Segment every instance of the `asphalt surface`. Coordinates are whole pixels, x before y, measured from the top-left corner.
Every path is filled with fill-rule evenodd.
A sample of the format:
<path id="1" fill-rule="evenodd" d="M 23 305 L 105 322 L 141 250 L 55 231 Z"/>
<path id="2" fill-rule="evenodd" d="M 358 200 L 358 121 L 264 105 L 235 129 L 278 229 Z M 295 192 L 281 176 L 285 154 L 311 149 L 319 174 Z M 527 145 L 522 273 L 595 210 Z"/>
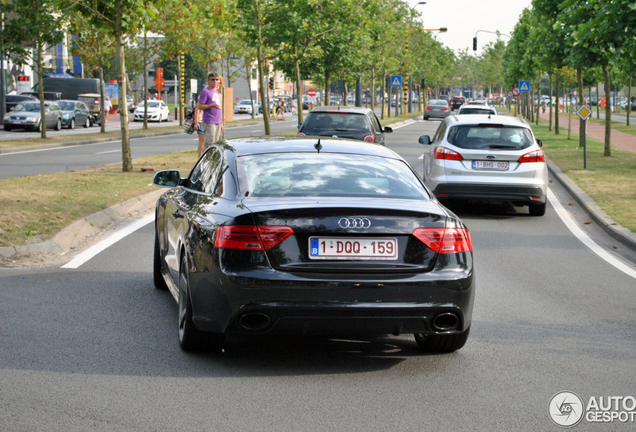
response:
<path id="1" fill-rule="evenodd" d="M 73 271 L 53 266 L 36 269 L 0 269 L 0 373 L 1 429 L 9 431 L 165 431 L 413 431 L 432 430 L 517 431 L 560 430 L 547 415 L 548 401 L 558 392 L 570 389 L 587 401 L 592 396 L 635 396 L 633 374 L 636 369 L 635 280 L 601 259 L 572 234 L 550 204 L 544 217 L 531 217 L 522 209 L 506 206 L 466 206 L 454 208 L 472 231 L 477 280 L 477 293 L 470 339 L 462 350 L 449 355 L 420 355 L 411 336 L 316 338 L 236 341 L 220 354 L 184 354 L 177 344 L 177 306 L 169 293 L 155 290 L 152 283 L 152 223 L 129 235 Z M 391 133 L 389 146 L 417 165 L 417 136 L 434 131 L 437 122 L 416 122 Z M 592 424 L 585 421 L 572 430 L 634 430 L 634 423 Z M 561 186 L 552 182 L 552 193 L 562 193 Z"/>

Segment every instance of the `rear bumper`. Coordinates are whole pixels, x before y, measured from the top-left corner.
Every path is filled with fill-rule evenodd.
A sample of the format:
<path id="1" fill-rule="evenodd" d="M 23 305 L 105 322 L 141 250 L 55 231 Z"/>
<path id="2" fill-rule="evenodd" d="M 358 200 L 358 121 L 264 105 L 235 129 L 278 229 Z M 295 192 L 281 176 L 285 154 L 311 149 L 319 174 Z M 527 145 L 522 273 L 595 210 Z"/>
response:
<path id="1" fill-rule="evenodd" d="M 357 281 L 328 279 L 322 280 L 292 277 L 285 280 L 283 273 L 274 272 L 275 279 L 235 277 L 224 274 L 220 280 L 217 271 L 205 274 L 190 274 L 193 321 L 198 328 L 204 331 L 231 334 L 385 334 L 422 333 L 426 334 L 447 333 L 458 333 L 467 329 L 471 324 L 474 299 L 475 281 L 472 271 L 432 272 L 425 274 L 407 276 L 401 279 L 362 279 Z M 456 322 L 452 327 L 442 329 L 432 324 L 437 316 L 448 313 L 452 314 Z"/>
<path id="2" fill-rule="evenodd" d="M 517 202 L 541 204 L 546 203 L 546 194 L 543 188 L 539 186 L 520 186 L 455 183 L 453 184 L 440 184 L 435 188 L 433 192 L 440 201 L 449 200 L 467 200 L 497 202 Z M 531 198 L 536 196 L 538 199 Z"/>

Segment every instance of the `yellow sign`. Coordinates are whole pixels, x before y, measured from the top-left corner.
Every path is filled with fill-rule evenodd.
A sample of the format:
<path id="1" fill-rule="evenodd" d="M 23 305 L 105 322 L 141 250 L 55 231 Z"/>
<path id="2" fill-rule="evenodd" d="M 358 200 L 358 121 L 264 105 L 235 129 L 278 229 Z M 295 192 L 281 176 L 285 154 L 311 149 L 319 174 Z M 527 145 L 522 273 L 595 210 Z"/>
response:
<path id="1" fill-rule="evenodd" d="M 590 116 L 592 113 L 592 111 L 586 106 L 582 106 L 577 110 L 577 114 L 581 119 L 582 120 L 587 120 Z"/>

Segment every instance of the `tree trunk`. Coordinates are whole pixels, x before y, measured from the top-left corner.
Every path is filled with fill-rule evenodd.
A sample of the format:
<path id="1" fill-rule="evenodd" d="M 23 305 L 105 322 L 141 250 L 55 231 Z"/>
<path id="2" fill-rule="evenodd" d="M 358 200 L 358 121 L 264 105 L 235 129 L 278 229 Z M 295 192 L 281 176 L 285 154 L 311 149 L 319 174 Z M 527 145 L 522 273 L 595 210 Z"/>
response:
<path id="1" fill-rule="evenodd" d="M 119 94 L 120 107 L 126 109 L 126 103 L 127 97 L 126 88 L 125 57 L 124 46 L 125 48 L 124 33 L 122 28 L 123 12 L 123 6 L 120 0 L 117 3 L 117 12 L 115 33 L 116 43 L 116 56 L 118 68 Z M 120 115 L 120 119 L 122 139 L 122 171 L 127 172 L 132 171 L 133 167 L 131 155 L 128 119 L 128 115 Z"/>
<path id="2" fill-rule="evenodd" d="M 148 129 L 148 122 L 147 118 L 148 106 L 148 85 L 147 74 L 148 76 L 147 69 L 148 64 L 147 47 L 147 33 L 148 32 L 144 31 L 144 57 L 143 62 L 144 84 L 144 113 L 143 128 L 144 130 Z"/>
<path id="3" fill-rule="evenodd" d="M 386 86 L 386 75 L 384 72 L 382 75 L 382 88 L 381 92 L 382 92 L 381 96 L 382 100 L 381 107 L 381 119 L 385 119 L 386 104 L 385 106 L 386 100 L 385 102 Z"/>
<path id="4" fill-rule="evenodd" d="M 375 70 L 373 67 L 371 70 L 371 84 L 370 105 L 370 109 L 373 110 L 375 109 L 375 101 L 376 97 L 375 82 Z"/>
<path id="5" fill-rule="evenodd" d="M 298 58 L 297 49 L 295 46 L 294 51 L 295 56 L 294 57 L 295 69 L 296 91 L 297 115 L 298 118 L 297 121 L 298 126 L 302 125 L 303 121 L 302 98 L 302 94 L 300 91 L 301 83 L 301 79 L 300 64 Z"/>
<path id="6" fill-rule="evenodd" d="M 604 152 L 604 156 L 611 156 L 610 139 L 611 141 L 611 105 L 610 96 L 611 86 L 610 69 L 608 65 L 604 64 L 602 67 L 604 75 L 605 95 L 605 135 Z"/>
<path id="7" fill-rule="evenodd" d="M 631 93 L 632 81 L 632 77 L 630 76 L 628 83 L 628 88 L 627 105 L 626 126 L 630 126 L 631 103 Z"/>
<path id="8" fill-rule="evenodd" d="M 571 138 L 571 133 L 572 113 L 572 101 L 571 88 L 570 90 L 571 84 L 571 79 L 569 84 L 568 91 L 568 108 L 569 106 L 568 113 L 568 140 L 572 139 Z"/>
<path id="9" fill-rule="evenodd" d="M 262 29 L 261 25 L 262 19 L 259 15 L 258 6 L 258 2 L 254 1 L 255 20 L 257 28 L 258 38 L 259 43 L 257 45 L 257 59 L 259 83 L 263 116 L 264 129 L 267 136 L 271 135 L 269 120 L 269 106 L 267 96 L 267 84 L 262 80 L 265 77 L 263 69 L 262 40 Z"/>
<path id="10" fill-rule="evenodd" d="M 251 114 L 251 118 L 254 119 L 255 117 L 255 110 L 256 108 L 253 96 L 251 84 L 251 75 L 252 77 L 251 65 L 248 65 L 246 61 L 245 65 L 246 69 L 246 75 L 251 104 L 252 110 Z"/>
<path id="11" fill-rule="evenodd" d="M 324 97 L 325 101 L 324 105 L 329 107 L 330 103 L 330 81 L 329 83 L 330 74 L 328 70 L 326 70 L 325 73 L 325 81 L 324 85 L 325 85 L 324 91 L 325 95 Z"/>
<path id="12" fill-rule="evenodd" d="M 42 46 L 39 40 L 36 44 L 36 60 L 35 62 L 37 66 L 38 82 L 39 82 L 38 89 L 40 101 L 40 119 L 41 139 L 47 139 L 46 130 L 46 121 L 44 100 L 43 93 L 44 89 L 42 65 Z"/>
<path id="13" fill-rule="evenodd" d="M 597 82 L 596 89 L 596 94 L 597 98 L 596 109 L 597 119 L 600 119 L 600 105 L 601 103 L 600 98 L 599 87 Z"/>
<path id="14" fill-rule="evenodd" d="M 105 126 L 105 87 L 103 71 L 103 67 L 101 66 L 99 67 L 100 91 L 100 114 L 101 120 L 100 129 L 100 133 L 106 133 Z"/>
<path id="15" fill-rule="evenodd" d="M 553 121 L 553 105 L 554 105 L 552 101 L 553 93 L 552 94 L 553 89 L 552 82 L 552 73 L 548 73 L 549 81 L 549 104 L 548 102 L 549 108 L 549 131 L 552 131 Z"/>
<path id="16" fill-rule="evenodd" d="M 557 72 L 555 78 L 555 82 L 556 106 L 554 123 L 555 127 L 555 135 L 559 135 L 559 107 L 560 85 L 560 76 L 559 72 Z"/>

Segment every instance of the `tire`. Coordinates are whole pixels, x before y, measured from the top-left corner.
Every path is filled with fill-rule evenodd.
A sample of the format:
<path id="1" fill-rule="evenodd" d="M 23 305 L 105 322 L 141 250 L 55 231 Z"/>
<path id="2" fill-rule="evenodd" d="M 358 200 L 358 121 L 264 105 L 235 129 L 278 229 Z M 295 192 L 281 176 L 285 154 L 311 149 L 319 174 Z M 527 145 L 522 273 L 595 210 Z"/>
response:
<path id="1" fill-rule="evenodd" d="M 426 122 L 429 118 L 430 117 L 425 116 L 423 118 Z"/>
<path id="2" fill-rule="evenodd" d="M 449 353 L 460 349 L 466 344 L 470 330 L 470 326 L 466 331 L 456 334 L 427 335 L 419 334 L 415 334 L 415 340 L 420 350 L 426 352 Z"/>
<path id="3" fill-rule="evenodd" d="M 196 328 L 192 320 L 193 314 L 193 310 L 189 293 L 189 278 L 186 255 L 183 254 L 180 265 L 178 287 L 179 291 L 178 322 L 178 334 L 180 347 L 185 351 L 190 352 L 217 350 L 221 348 L 223 341 L 223 335 L 203 332 Z"/>
<path id="4" fill-rule="evenodd" d="M 68 127 L 69 130 L 75 129 L 75 119 L 73 118 L 70 123 Z"/>
<path id="5" fill-rule="evenodd" d="M 543 204 L 530 204 L 529 207 L 529 214 L 532 216 L 541 216 L 545 215 L 546 209 L 546 203 L 541 203 Z"/>
<path id="6" fill-rule="evenodd" d="M 160 290 L 167 290 L 168 288 L 164 278 L 161 271 L 162 270 L 162 266 L 160 253 L 158 236 L 155 231 L 155 239 L 153 261 L 153 281 L 156 288 Z"/>
<path id="7" fill-rule="evenodd" d="M 62 123 L 61 119 L 58 118 L 58 119 L 54 128 L 54 130 L 59 131 L 62 129 Z"/>
<path id="8" fill-rule="evenodd" d="M 10 126 L 4 126 L 4 130 L 7 131 L 7 132 L 12 130 L 12 127 Z"/>
<path id="9" fill-rule="evenodd" d="M 87 117 L 84 125 L 84 128 L 89 128 L 91 126 L 91 122 L 89 117 Z"/>

